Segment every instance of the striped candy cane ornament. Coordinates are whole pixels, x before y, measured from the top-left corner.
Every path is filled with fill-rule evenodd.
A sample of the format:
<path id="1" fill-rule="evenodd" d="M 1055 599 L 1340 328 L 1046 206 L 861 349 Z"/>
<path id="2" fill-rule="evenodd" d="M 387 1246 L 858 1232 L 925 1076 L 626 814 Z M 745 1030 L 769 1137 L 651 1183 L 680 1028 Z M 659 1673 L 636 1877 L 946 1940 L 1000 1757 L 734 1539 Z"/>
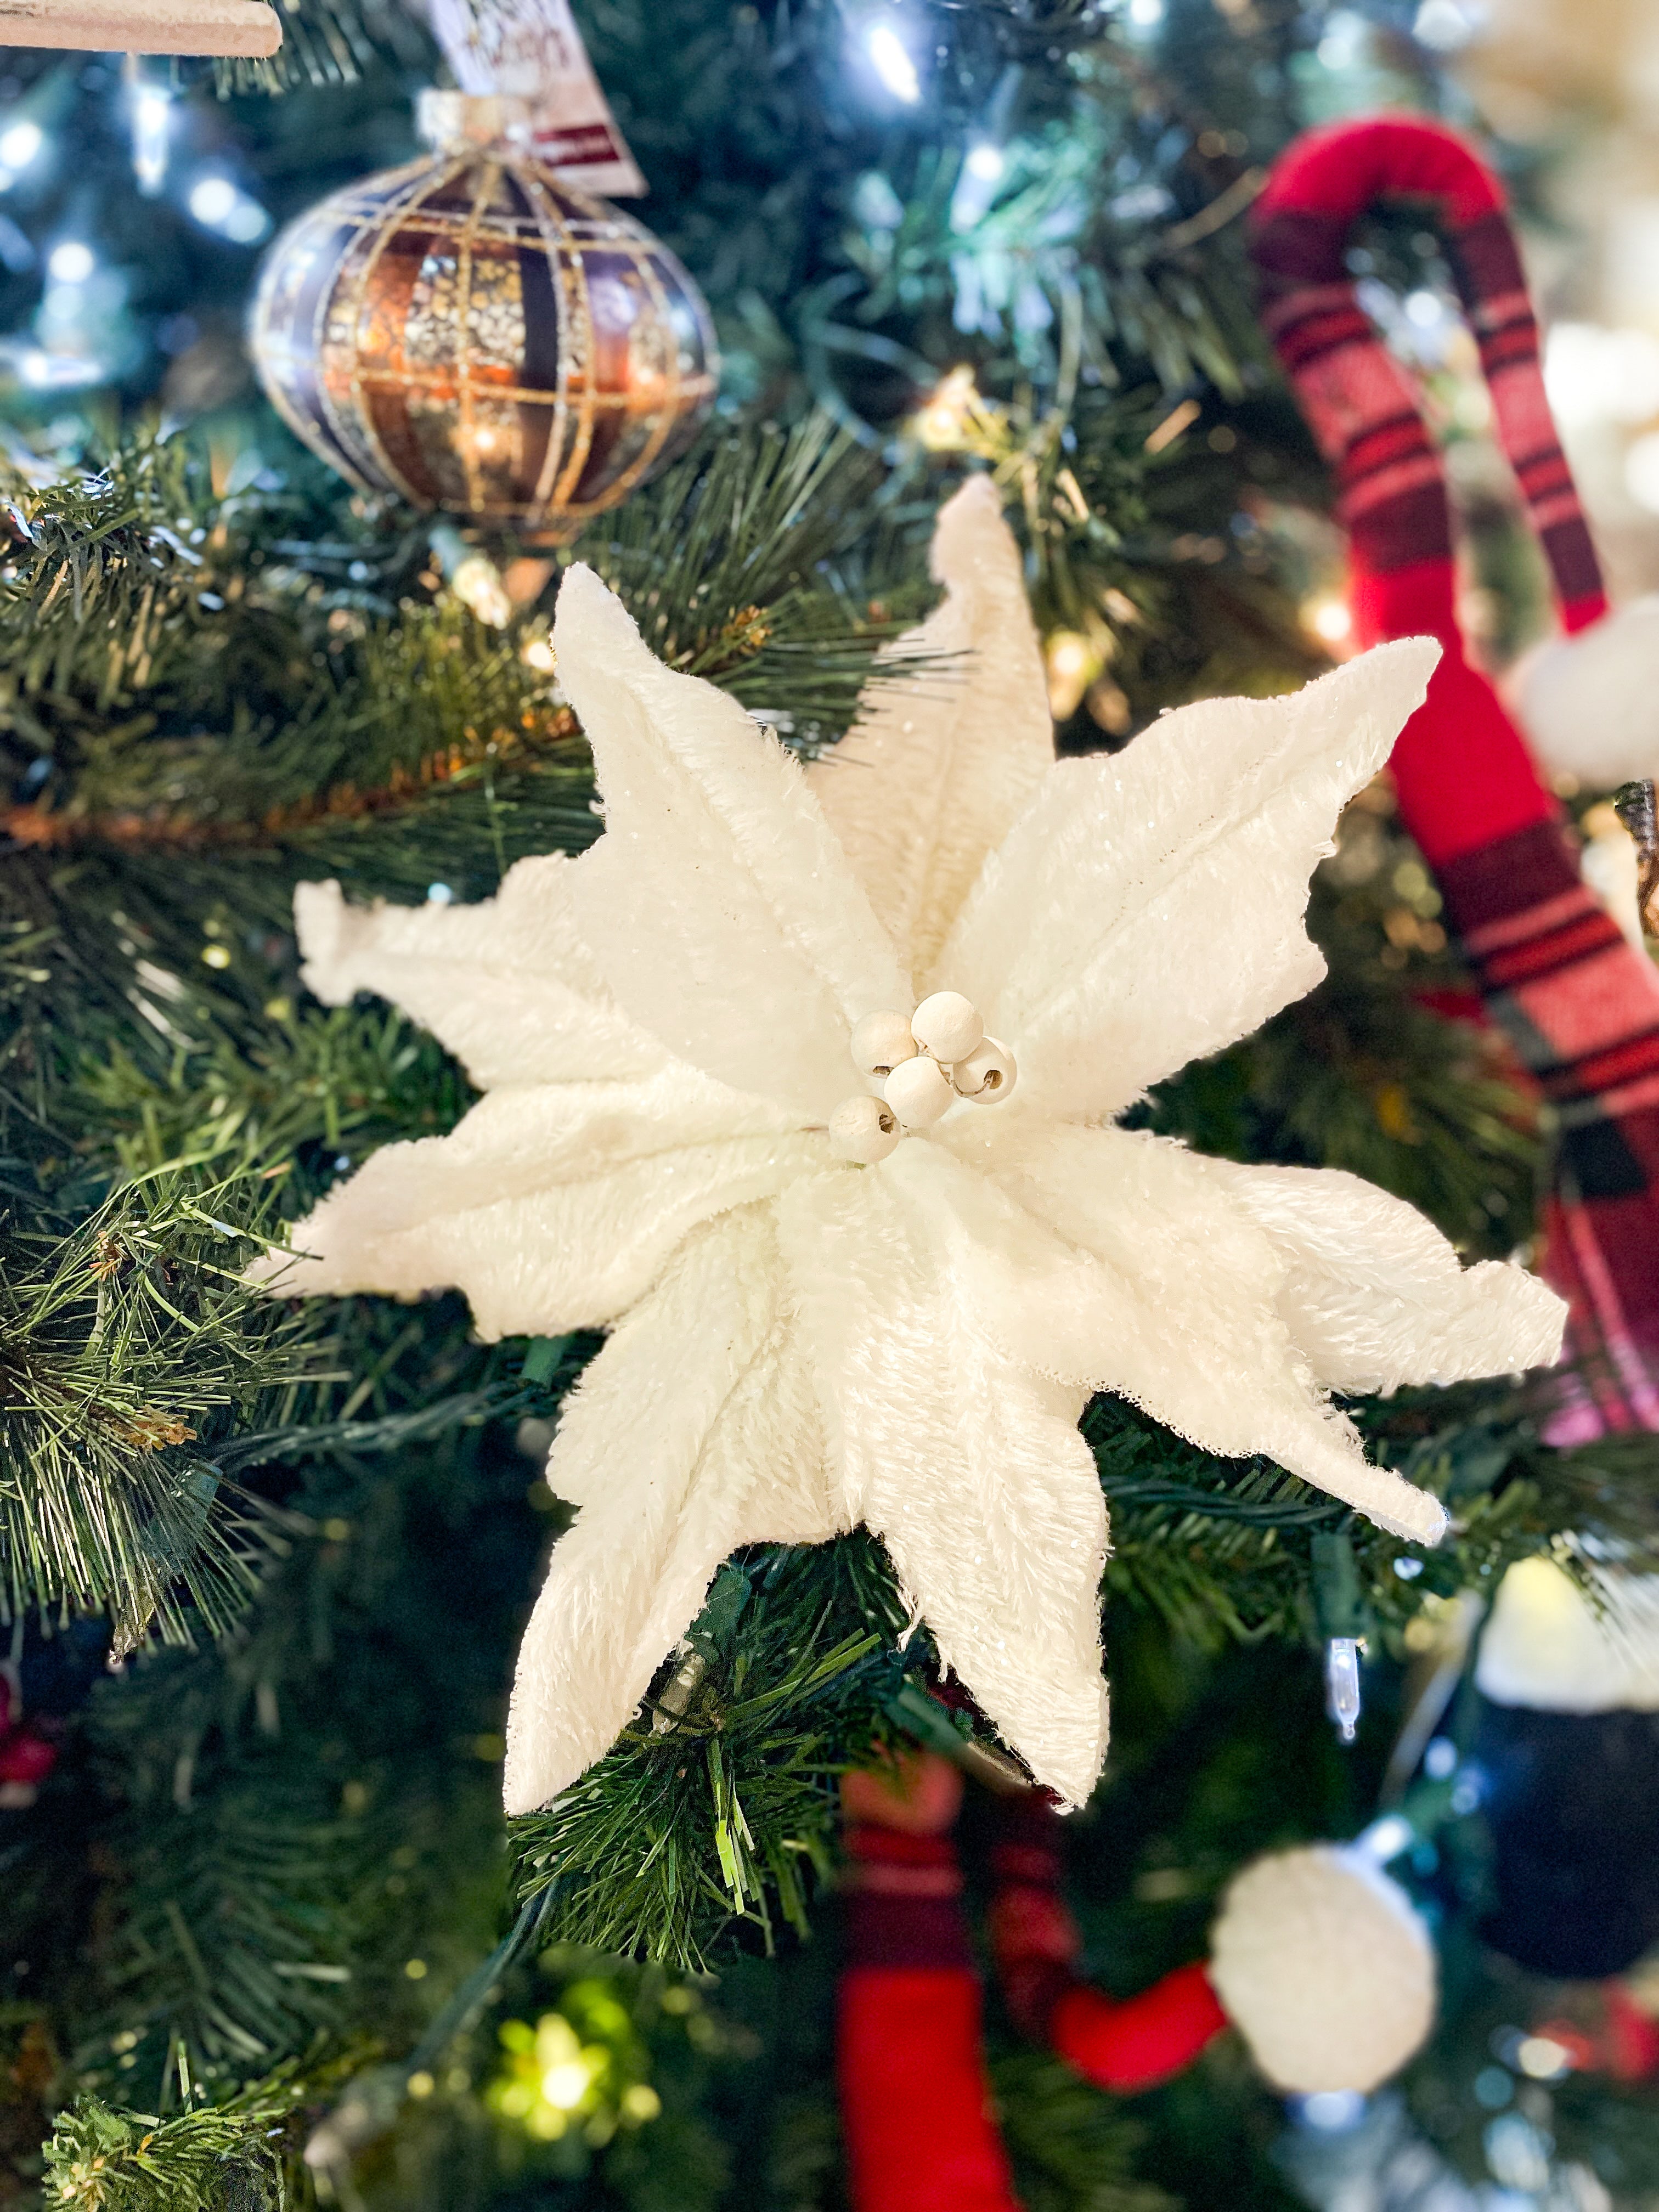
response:
<path id="1" fill-rule="evenodd" d="M 1585 889 L 1559 811 L 1523 737 L 1490 683 L 1467 659 L 1455 612 L 1451 514 L 1443 467 L 1424 420 L 1420 396 L 1363 310 L 1344 258 L 1354 225 L 1378 203 L 1407 201 L 1438 227 L 1492 397 L 1497 428 L 1548 561 L 1567 640 L 1604 641 L 1610 623 L 1596 556 L 1545 396 L 1535 322 L 1499 182 L 1455 133 L 1414 117 L 1343 123 L 1304 134 L 1282 155 L 1253 212 L 1250 249 L 1259 276 L 1262 319 L 1339 484 L 1339 515 L 1349 534 L 1352 604 L 1361 642 L 1432 634 L 1445 648 L 1425 703 L 1402 732 L 1392 760 L 1403 820 L 1425 852 L 1485 999 L 1553 1107 L 1561 1133 L 1546 1220 L 1545 1274 L 1570 1299 L 1576 1376 L 1551 1424 L 1552 1440 L 1567 1444 L 1610 1431 L 1659 1429 L 1659 975 Z"/>

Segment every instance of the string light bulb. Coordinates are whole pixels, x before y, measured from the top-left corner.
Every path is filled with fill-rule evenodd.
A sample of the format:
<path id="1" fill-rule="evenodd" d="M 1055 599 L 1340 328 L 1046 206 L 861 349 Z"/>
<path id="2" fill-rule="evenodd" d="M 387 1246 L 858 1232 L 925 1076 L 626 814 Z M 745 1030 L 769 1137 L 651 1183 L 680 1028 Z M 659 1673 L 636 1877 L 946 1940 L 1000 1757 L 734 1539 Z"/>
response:
<path id="1" fill-rule="evenodd" d="M 960 451 L 969 441 L 968 433 L 980 399 L 972 368 L 963 365 L 948 372 L 912 419 L 912 428 L 920 443 L 929 452 Z"/>
<path id="2" fill-rule="evenodd" d="M 864 43 L 869 59 L 885 89 L 907 106 L 919 103 L 921 94 L 921 82 L 915 59 L 892 24 L 881 21 L 866 28 Z"/>
<path id="3" fill-rule="evenodd" d="M 135 179 L 143 197 L 155 197 L 161 190 L 166 177 L 169 155 L 173 94 L 165 84 L 137 81 L 133 83 L 131 106 L 131 161 Z"/>
<path id="4" fill-rule="evenodd" d="M 45 135 L 40 125 L 27 118 L 0 131 L 0 190 L 9 189 L 20 173 L 30 167 L 38 157 L 45 143 Z"/>
<path id="5" fill-rule="evenodd" d="M 1305 627 L 1328 647 L 1336 648 L 1349 643 L 1352 637 L 1353 620 L 1352 611 L 1343 598 L 1336 594 L 1326 594 L 1310 599 L 1302 608 L 1302 618 Z"/>

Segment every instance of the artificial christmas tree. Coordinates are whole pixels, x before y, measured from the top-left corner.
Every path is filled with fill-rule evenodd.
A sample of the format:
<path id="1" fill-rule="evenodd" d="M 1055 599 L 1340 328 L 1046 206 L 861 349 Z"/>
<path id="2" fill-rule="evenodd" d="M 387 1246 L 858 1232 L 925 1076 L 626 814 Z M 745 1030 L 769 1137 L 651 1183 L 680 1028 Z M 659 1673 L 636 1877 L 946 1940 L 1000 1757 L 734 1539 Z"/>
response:
<path id="1" fill-rule="evenodd" d="M 1323 673 L 1328 501 L 1316 459 L 1253 325 L 1241 229 L 1262 170 L 1321 98 L 1356 90 L 1333 15 L 1059 4 L 577 8 L 598 77 L 652 191 L 639 211 L 708 300 L 725 360 L 723 413 L 695 449 L 565 550 L 353 491 L 297 447 L 259 405 L 233 331 L 276 222 L 411 154 L 409 96 L 441 66 L 411 17 L 332 6 L 287 20 L 284 91 L 141 78 L 18 56 L 1 127 L 12 542 L 0 577 L 6 1116 L 4 1476 L 0 1513 L 31 1804 L 0 1805 L 0 2155 L 20 2203 L 92 2212 L 337 2202 L 396 2212 L 833 2207 L 860 2168 L 860 2124 L 836 2118 L 833 2023 L 839 1970 L 869 1955 L 874 1895 L 836 1869 L 891 1863 L 842 1844 L 841 1778 L 918 1747 L 1007 1786 L 1056 1702 L 1092 1703 L 1062 1772 L 1085 1794 L 1099 1733 L 1094 1545 L 1108 1510 L 1106 1774 L 1085 1809 L 1054 1820 L 1079 1944 L 1048 2023 L 1011 1933 L 1006 1826 L 971 1791 L 951 1973 L 982 1930 L 993 1970 L 973 2080 L 990 2082 L 1000 2187 L 1027 2212 L 1285 2212 L 1296 2187 L 1273 2146 L 1291 2122 L 1191 1970 L 1237 1871 L 1264 1854 L 1334 1840 L 1361 1848 L 1437 1920 L 1442 2011 L 1431 2045 L 1400 2078 L 1446 2159 L 1513 2187 L 1526 2155 L 1645 2187 L 1638 2142 L 1650 2089 L 1594 2069 L 1528 2072 L 1524 2039 L 1562 2014 L 1474 1948 L 1486 1908 L 1472 1715 L 1442 1685 L 1457 1622 L 1514 1561 L 1592 1547 L 1639 1565 L 1655 1541 L 1650 1437 L 1547 1444 L 1505 1370 L 1541 1356 L 1548 1296 L 1521 1272 L 1544 1169 L 1537 1114 L 1447 943 L 1438 894 L 1380 781 L 1360 792 L 1298 917 L 1309 866 L 1387 735 L 1372 727 L 1299 825 L 1275 926 L 1258 875 L 1204 824 L 1249 809 L 1234 762 Z M 1164 1273 L 1158 1324 L 1226 1306 L 1277 1347 L 1273 1359 L 1212 1363 L 1237 1336 L 1194 1326 L 1131 1373 L 1048 1374 L 1079 1350 L 1080 1317 L 1047 1302 L 1017 1349 L 1082 1513 L 1081 1550 L 1029 1510 L 1029 1485 L 981 1541 L 951 1501 L 967 1468 L 1001 1475 L 1007 1364 L 952 1245 L 938 1279 L 958 1294 L 949 1340 L 898 1325 L 872 1290 L 864 1340 L 960 1422 L 966 1373 L 982 1416 L 956 1448 L 894 1451 L 803 1518 L 705 1526 L 684 1490 L 651 1486 L 744 1347 L 718 1324 L 750 1280 L 682 1280 L 678 1324 L 640 1343 L 630 1298 L 543 1304 L 576 1247 L 557 1224 L 503 1268 L 500 1237 L 464 1286 L 507 1301 L 475 1314 L 453 1267 L 380 1275 L 368 1294 L 272 1297 L 267 1256 L 304 1243 L 481 1116 L 580 1072 L 557 987 L 570 932 L 526 890 L 612 878 L 580 929 L 666 1023 L 681 1066 L 725 1034 L 696 994 L 738 995 L 775 948 L 750 904 L 684 973 L 711 885 L 678 859 L 675 896 L 627 866 L 671 768 L 681 805 L 711 766 L 635 726 L 695 678 L 709 744 L 775 784 L 793 836 L 804 786 L 842 849 L 865 854 L 872 926 L 931 957 L 1017 794 L 995 780 L 1106 794 L 1116 784 L 1146 810 L 1111 833 L 1202 850 L 1142 961 L 1108 963 L 1122 1049 L 1079 1058 L 1125 1120 L 1083 1133 L 1210 1194 L 1201 1237 L 1143 1212 L 1122 1265 Z M 990 1005 L 1020 933 L 988 920 L 974 988 L 944 972 L 800 1021 L 804 1000 L 750 1007 L 746 1068 L 825 1073 L 786 1139 L 863 1200 L 926 1177 L 954 1129 L 1000 1146 L 1050 1102 L 1051 1067 Z M 580 1713 L 556 1693 L 526 1741 L 583 1734 L 503 1824 L 505 1708 L 537 1589 L 574 1587 L 592 1516 L 611 1514 L 592 1589 L 548 1649 L 604 1692 Z M 1089 886 L 1047 919 L 1047 989 L 1122 892 L 1107 824 L 1079 805 L 1024 874 L 1033 909 L 1063 846 Z M 1185 1992 L 1186 2070 L 1074 2062 L 1109 2045 L 1146 1991 Z M 1364 1498 L 1401 1501 L 1431 1547 L 1307 1486 L 1251 1425 L 1264 1391 L 1317 1459 Z M 1020 544 L 942 591 L 927 572 L 934 515 L 1000 506 Z M 612 1262 L 672 1228 L 680 1158 L 647 1147 L 639 1203 L 593 1225 Z M 836 874 L 827 842 L 769 890 L 778 935 L 799 950 Z M 1502 1287 L 1539 1327 L 1523 1346 L 1501 1329 L 1460 1352 L 1432 1316 Z M 903 1502 L 961 1572 L 905 1579 L 856 1521 L 891 1534 Z M 1334 1638 L 1364 1693 L 1346 1751 L 1322 1712 L 1320 1645 Z M 551 977 L 520 1002 L 490 933 L 511 912 Z M 1082 1175 L 1047 1193 L 1057 1239 L 1102 1235 Z M 152 396 L 193 427 L 157 435 L 76 395 Z M 950 1099 L 927 1125 L 878 1097 L 904 1066 Z M 1310 1246 L 1299 1193 L 1346 1191 L 1349 1228 Z M 964 994 L 1006 1052 L 985 1103 Z M 1064 1670 L 997 1650 L 1006 1617 L 1045 1656 L 1062 1611 Z M 928 750 L 928 806 L 886 771 L 907 739 Z M 582 1444 L 582 1517 L 541 1476 Z M 920 875 L 913 848 L 942 808 L 959 832 Z M 729 1431 L 781 1402 L 737 1390 L 714 1410 Z M 831 1157 L 830 1124 L 848 1099 L 878 1109 Z M 1250 1194 L 1280 1193 L 1284 1218 L 1254 1224 L 1236 1266 Z M 626 1660 L 609 1587 L 638 1598 Z M 514 1158 L 532 1182 L 549 1166 L 542 1133 Z M 1062 751 L 1103 757 L 1051 766 L 1044 680 Z M 787 1366 L 794 1305 L 763 1333 Z"/>

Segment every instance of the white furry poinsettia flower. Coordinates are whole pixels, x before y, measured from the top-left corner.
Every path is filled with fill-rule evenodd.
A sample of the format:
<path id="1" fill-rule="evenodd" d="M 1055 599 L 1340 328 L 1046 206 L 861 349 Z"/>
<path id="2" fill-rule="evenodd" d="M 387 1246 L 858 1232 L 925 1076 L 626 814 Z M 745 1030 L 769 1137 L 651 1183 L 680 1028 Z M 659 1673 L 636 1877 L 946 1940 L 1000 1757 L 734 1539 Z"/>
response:
<path id="1" fill-rule="evenodd" d="M 1384 646 L 1287 699 L 1206 702 L 1167 715 L 1119 757 L 1055 762 L 1038 645 L 993 487 L 976 479 L 941 513 L 933 557 L 946 600 L 893 657 L 844 744 L 808 770 L 721 690 L 659 665 L 618 601 L 583 567 L 564 577 L 555 631 L 560 678 L 592 744 L 607 830 L 584 857 L 526 860 L 478 907 L 350 909 L 334 884 L 305 886 L 295 904 L 309 986 L 332 1004 L 367 988 L 395 1000 L 458 1054 L 485 1095 L 450 1135 L 386 1146 L 323 1201 L 266 1270 L 283 1290 L 398 1293 L 458 1285 L 486 1338 L 605 1326 L 611 1334 L 562 1410 L 547 1478 L 579 1512 L 556 1549 L 519 1661 L 506 1763 L 508 1810 L 544 1804 L 610 1747 L 737 1546 L 824 1540 L 861 1522 L 878 1534 L 945 1662 L 1038 1778 L 1071 1802 L 1087 1796 L 1105 1753 L 1097 1592 L 1108 1534 L 1100 1482 L 1077 1420 L 1090 1392 L 1114 1390 L 1216 1455 L 1265 1455 L 1399 1533 L 1431 1543 L 1443 1525 L 1438 1504 L 1367 1460 L 1328 1394 L 1518 1370 L 1556 1356 L 1563 1308 L 1540 1284 L 1502 1264 L 1462 1270 L 1448 1243 L 1408 1206 L 1346 1174 L 1228 1164 L 1112 1124 L 1152 1083 L 1252 1030 L 1323 973 L 1302 926 L 1309 878 L 1345 801 L 1375 773 L 1424 690 L 1437 648 L 1422 641 Z"/>

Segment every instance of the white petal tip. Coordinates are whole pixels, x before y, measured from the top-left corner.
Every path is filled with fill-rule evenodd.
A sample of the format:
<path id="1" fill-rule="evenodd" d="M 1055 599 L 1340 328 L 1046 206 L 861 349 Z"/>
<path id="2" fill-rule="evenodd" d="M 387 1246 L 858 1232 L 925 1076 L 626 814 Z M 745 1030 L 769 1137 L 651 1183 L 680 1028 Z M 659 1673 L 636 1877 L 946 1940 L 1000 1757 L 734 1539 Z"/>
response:
<path id="1" fill-rule="evenodd" d="M 1386 665 L 1403 681 L 1416 680 L 1426 692 L 1427 684 L 1444 653 L 1440 641 L 1426 635 L 1388 641 L 1373 647 L 1363 658 L 1376 665 Z"/>
<path id="2" fill-rule="evenodd" d="M 1023 1754 L 1037 1783 L 1060 1799 L 1060 1810 L 1070 1813 L 1087 1803 L 1103 1771 L 1109 1738 L 1109 1690 L 1097 1671 L 1093 1677 L 1094 1695 L 1081 1692 L 1090 1709 L 1078 1716 L 1081 1726 L 1068 1741 L 1050 1744 L 1040 1751 L 1029 1741 L 1021 1746 L 1012 1735 L 1006 1736 Z"/>
<path id="3" fill-rule="evenodd" d="M 1443 1504 L 1425 1495 L 1424 1509 L 1419 1517 L 1420 1533 L 1413 1538 L 1426 1548 L 1436 1548 L 1444 1537 L 1449 1525 L 1449 1516 Z"/>
<path id="4" fill-rule="evenodd" d="M 1355 1499 L 1356 1509 L 1380 1528 L 1406 1541 L 1429 1549 L 1436 1548 L 1445 1534 L 1449 1524 L 1446 1509 L 1437 1498 L 1401 1480 L 1398 1477 L 1384 1475 L 1381 1479 L 1386 1485 L 1386 1504 L 1375 1499 Z"/>
<path id="5" fill-rule="evenodd" d="M 942 524 L 947 517 L 981 515 L 1000 518 L 1003 512 L 1002 498 L 992 477 L 986 473 L 976 473 L 969 476 L 939 510 L 938 520 Z"/>
<path id="6" fill-rule="evenodd" d="M 296 1263 L 303 1256 L 286 1248 L 273 1245 L 243 1268 L 242 1281 L 256 1289 L 276 1291 L 280 1293 L 298 1292 L 301 1285 L 292 1279 Z"/>
<path id="7" fill-rule="evenodd" d="M 567 649 L 580 650 L 585 635 L 591 635 L 591 626 L 604 625 L 609 636 L 638 641 L 638 629 L 620 599 L 589 566 L 577 562 L 565 569 L 556 603 L 553 643 L 562 663 Z"/>
<path id="8" fill-rule="evenodd" d="M 502 1789 L 503 1808 L 507 1818 L 518 1819 L 548 1808 L 587 1771 L 585 1765 L 573 1765 L 568 1757 L 556 1761 L 530 1756 L 509 1744 L 504 1767 Z M 550 1747 L 539 1747 L 544 1754 Z"/>
<path id="9" fill-rule="evenodd" d="M 1002 569 L 1014 584 L 1024 586 L 1018 546 L 1005 520 L 1001 497 L 992 477 L 982 474 L 970 477 L 939 510 L 936 518 L 930 556 L 930 569 L 936 580 L 956 589 L 969 585 L 988 561 L 992 575 Z"/>
<path id="10" fill-rule="evenodd" d="M 356 984 L 339 974 L 350 949 L 355 916 L 344 899 L 337 880 L 300 884 L 295 890 L 293 908 L 295 933 L 301 958 L 301 981 L 315 997 L 328 1006 L 348 1004 L 355 993 Z"/>
<path id="11" fill-rule="evenodd" d="M 1357 709 L 1376 714 L 1379 744 L 1385 736 L 1389 750 L 1395 736 L 1425 699 L 1429 684 L 1443 650 L 1438 640 L 1423 635 L 1379 643 L 1318 679 L 1310 690 L 1352 698 Z"/>

